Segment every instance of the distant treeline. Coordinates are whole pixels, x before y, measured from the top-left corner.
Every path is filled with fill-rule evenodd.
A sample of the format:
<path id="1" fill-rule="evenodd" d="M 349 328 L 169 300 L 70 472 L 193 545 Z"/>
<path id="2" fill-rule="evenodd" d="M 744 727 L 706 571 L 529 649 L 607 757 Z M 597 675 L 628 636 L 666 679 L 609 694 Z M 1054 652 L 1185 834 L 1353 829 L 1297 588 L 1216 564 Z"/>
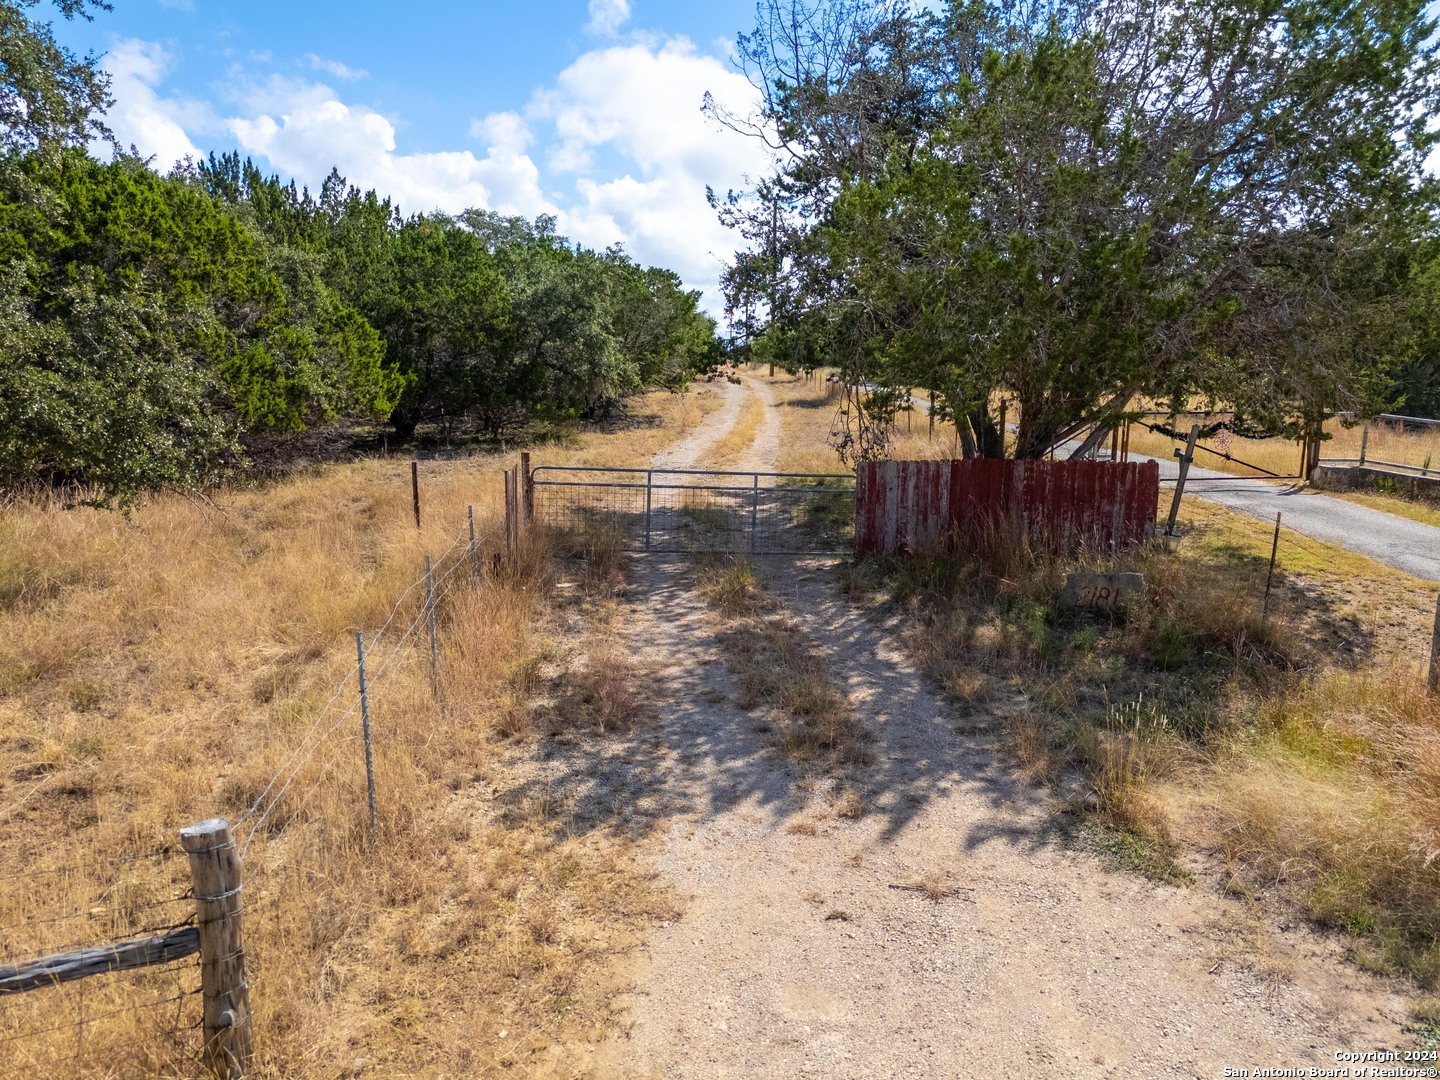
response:
<path id="1" fill-rule="evenodd" d="M 443 421 L 451 429 L 495 438 L 529 422 L 602 418 L 644 385 L 679 385 L 718 360 L 715 324 L 671 271 L 640 266 L 617 248 L 591 252 L 555 234 L 555 220 L 507 218 L 483 210 L 402 217 L 393 204 L 331 172 L 317 194 L 264 174 L 237 154 L 215 156 L 163 178 L 133 156 L 102 164 L 79 149 L 51 146 L 9 152 L 0 163 L 0 486 L 11 489 L 33 483 L 84 485 L 105 502 L 161 487 L 205 485 L 244 470 L 259 450 L 272 455 L 301 433 L 349 419 L 385 420 L 405 439 L 426 421 Z"/>

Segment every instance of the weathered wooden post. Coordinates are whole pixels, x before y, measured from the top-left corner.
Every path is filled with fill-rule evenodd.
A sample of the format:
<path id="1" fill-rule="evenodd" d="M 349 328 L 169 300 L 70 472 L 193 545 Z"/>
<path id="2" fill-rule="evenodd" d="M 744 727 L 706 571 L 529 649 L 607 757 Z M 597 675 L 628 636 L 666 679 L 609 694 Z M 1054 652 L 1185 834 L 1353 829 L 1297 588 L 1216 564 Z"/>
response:
<path id="1" fill-rule="evenodd" d="M 187 853 L 192 879 L 200 941 L 203 1006 L 203 1059 L 211 1075 L 226 1080 L 238 1080 L 248 1073 L 253 1054 L 253 1037 L 241 919 L 241 863 L 227 820 L 212 819 L 181 829 L 181 845 Z"/>
<path id="2" fill-rule="evenodd" d="M 999 420 L 1000 442 L 1000 454 L 1001 458 L 1005 458 L 1005 453 L 1007 437 L 1007 419 L 1008 399 L 1002 397 L 1000 405 Z"/>
<path id="3" fill-rule="evenodd" d="M 1369 428 L 1369 421 L 1367 418 L 1362 427 L 1362 438 L 1359 455 L 1359 466 L 1363 467 L 1365 464 L 1368 442 Z"/>
<path id="4" fill-rule="evenodd" d="M 421 528 L 421 509 L 418 476 L 418 461 L 412 460 L 411 464 L 412 484 L 413 508 L 415 523 L 417 529 Z"/>
<path id="5" fill-rule="evenodd" d="M 1174 451 L 1179 459 L 1179 470 L 1175 492 L 1167 523 L 1166 536 L 1173 537 L 1176 522 L 1186 479 L 1193 456 L 1201 425 L 1194 422 L 1184 452 Z"/>

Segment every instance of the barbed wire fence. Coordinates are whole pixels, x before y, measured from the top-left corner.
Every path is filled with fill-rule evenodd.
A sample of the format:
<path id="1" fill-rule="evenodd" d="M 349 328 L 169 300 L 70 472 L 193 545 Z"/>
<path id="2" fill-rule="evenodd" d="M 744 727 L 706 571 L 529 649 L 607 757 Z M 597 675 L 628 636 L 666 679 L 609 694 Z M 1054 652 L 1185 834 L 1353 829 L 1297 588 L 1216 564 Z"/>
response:
<path id="1" fill-rule="evenodd" d="M 0 875 L 0 882 L 9 886 L 0 905 L 0 1002 L 0 1076 L 40 1075 L 103 1051 L 113 1059 L 126 1057 L 126 1027 L 141 1013 L 150 1013 L 154 1023 L 134 1068 L 160 1071 L 199 1056 L 201 1039 L 199 1010 L 200 970 L 190 939 L 196 935 L 194 892 L 178 846 L 138 854 L 73 862 L 57 867 Z M 133 965 L 145 969 L 121 986 L 99 986 L 81 977 L 129 967 L 137 951 L 157 962 Z M 141 941 L 149 943 L 150 952 L 125 946 Z"/>
<path id="2" fill-rule="evenodd" d="M 252 1041 L 241 915 L 261 920 L 278 912 L 290 895 L 283 874 L 295 869 L 295 859 L 283 860 L 258 902 L 244 906 L 241 895 L 268 871 L 262 861 L 240 878 L 240 866 L 259 837 L 277 841 L 349 759 L 363 760 L 370 843 L 381 840 L 378 808 L 386 794 L 376 786 L 375 743 L 384 738 L 372 722 L 375 699 L 402 670 L 428 665 L 425 682 L 438 719 L 442 706 L 440 618 L 463 590 L 514 565 L 531 507 L 528 453 L 520 466 L 507 471 L 503 548 L 482 560 L 473 507 L 440 555 L 426 554 L 415 578 L 400 592 L 378 629 L 355 631 L 356 657 L 277 768 L 232 824 L 220 818 L 181 830 L 182 844 L 137 854 L 76 861 L 0 875 L 0 1076 L 66 1075 L 102 1067 L 105 1075 L 193 1074 L 197 1060 L 214 1076 L 241 1077 L 249 1070 Z"/>

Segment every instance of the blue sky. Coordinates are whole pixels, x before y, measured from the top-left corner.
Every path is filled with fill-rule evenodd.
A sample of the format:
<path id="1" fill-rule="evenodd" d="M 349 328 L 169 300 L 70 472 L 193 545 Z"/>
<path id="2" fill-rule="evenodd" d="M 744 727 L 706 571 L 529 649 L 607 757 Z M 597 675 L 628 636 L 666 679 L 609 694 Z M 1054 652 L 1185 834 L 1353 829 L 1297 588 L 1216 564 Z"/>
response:
<path id="1" fill-rule="evenodd" d="M 183 155 L 238 148 L 275 171 L 315 187 L 334 163 L 356 184 L 392 195 L 406 212 L 484 207 L 508 213 L 556 213 L 563 233 L 595 247 L 621 242 L 640 260 L 673 268 L 716 309 L 714 286 L 722 261 L 736 245 L 703 200 L 706 183 L 722 191 L 765 169 L 766 155 L 754 142 L 718 128 L 698 111 L 706 90 L 738 111 L 751 107 L 752 93 L 729 61 L 736 34 L 752 25 L 754 0 L 692 4 L 641 0 L 409 5 L 258 0 L 114 0 L 114 11 L 97 13 L 92 23 L 57 21 L 57 37 L 76 51 L 94 50 L 112 75 L 115 104 L 108 120 L 122 144 L 135 144 L 163 172 Z"/>

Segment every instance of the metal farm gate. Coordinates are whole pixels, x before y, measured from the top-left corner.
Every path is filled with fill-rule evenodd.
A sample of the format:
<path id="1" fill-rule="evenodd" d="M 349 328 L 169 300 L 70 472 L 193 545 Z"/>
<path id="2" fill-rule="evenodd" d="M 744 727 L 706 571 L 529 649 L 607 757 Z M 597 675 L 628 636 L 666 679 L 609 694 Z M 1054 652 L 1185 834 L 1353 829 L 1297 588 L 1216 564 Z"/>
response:
<path id="1" fill-rule="evenodd" d="M 658 553 L 843 554 L 852 551 L 855 513 L 855 477 L 851 474 L 794 474 L 706 470 L 538 466 L 531 471 L 529 482 L 532 520 L 544 526 L 571 530 L 616 530 L 627 550 Z"/>

